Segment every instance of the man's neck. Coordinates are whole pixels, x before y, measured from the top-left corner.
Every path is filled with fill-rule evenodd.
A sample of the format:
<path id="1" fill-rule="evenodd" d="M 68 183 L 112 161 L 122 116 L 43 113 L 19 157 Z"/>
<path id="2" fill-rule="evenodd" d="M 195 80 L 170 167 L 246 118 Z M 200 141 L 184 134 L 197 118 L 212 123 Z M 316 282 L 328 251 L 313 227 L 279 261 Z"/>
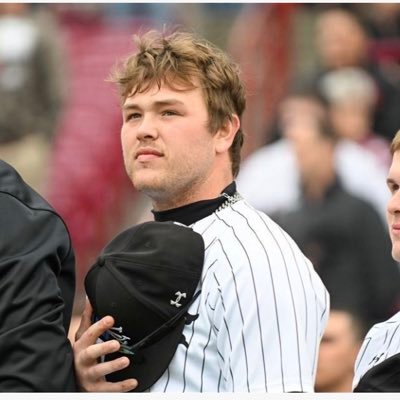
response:
<path id="1" fill-rule="evenodd" d="M 199 183 L 195 183 L 173 195 L 166 193 L 163 195 L 153 196 L 149 194 L 152 199 L 153 210 L 158 212 L 177 208 L 201 201 L 217 198 L 228 185 L 232 183 L 233 177 L 231 173 L 222 175 L 219 173 L 217 179 L 212 176 L 200 184 Z"/>
<path id="2" fill-rule="evenodd" d="M 314 202 L 318 202 L 324 199 L 329 188 L 333 185 L 336 180 L 336 176 L 335 171 L 332 169 L 323 174 L 318 175 L 320 176 L 315 176 L 311 179 L 305 180 L 302 181 L 304 197 L 310 201 Z"/>
<path id="3" fill-rule="evenodd" d="M 152 210 L 156 221 L 175 221 L 180 222 L 186 225 L 190 225 L 197 221 L 210 215 L 223 205 L 228 200 L 226 196 L 233 196 L 236 192 L 236 186 L 235 182 L 231 182 L 228 186 L 223 189 L 215 198 L 198 201 L 175 208 L 162 211 L 158 211 Z"/>

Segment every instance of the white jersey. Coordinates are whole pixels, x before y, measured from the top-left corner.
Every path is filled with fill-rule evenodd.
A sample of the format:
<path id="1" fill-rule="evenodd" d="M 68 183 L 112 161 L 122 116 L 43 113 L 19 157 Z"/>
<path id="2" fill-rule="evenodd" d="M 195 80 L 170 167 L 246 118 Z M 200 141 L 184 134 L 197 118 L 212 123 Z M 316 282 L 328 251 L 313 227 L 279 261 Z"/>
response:
<path id="1" fill-rule="evenodd" d="M 329 311 L 329 295 L 309 260 L 304 256 L 291 238 L 265 214 L 256 210 L 242 199 L 194 223 L 191 227 L 203 236 L 205 243 L 205 261 L 200 284 L 201 294 L 188 310 L 194 319 L 183 329 L 186 345 L 180 343 L 168 368 L 160 379 L 150 388 L 150 392 L 313 392 L 316 366 L 320 340 L 326 325 Z"/>
<path id="2" fill-rule="evenodd" d="M 367 334 L 358 354 L 355 364 L 355 375 L 353 381 L 353 389 L 355 388 L 360 380 L 369 369 L 390 357 L 400 352 L 400 312 L 399 312 L 388 320 L 374 325 Z"/>

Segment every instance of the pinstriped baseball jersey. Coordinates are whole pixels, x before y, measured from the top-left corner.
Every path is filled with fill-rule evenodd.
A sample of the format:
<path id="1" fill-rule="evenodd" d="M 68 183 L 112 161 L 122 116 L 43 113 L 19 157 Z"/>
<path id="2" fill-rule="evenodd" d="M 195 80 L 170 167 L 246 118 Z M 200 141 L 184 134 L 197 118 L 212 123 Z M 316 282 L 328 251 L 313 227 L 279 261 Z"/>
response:
<path id="1" fill-rule="evenodd" d="M 326 325 L 329 309 L 329 295 L 312 265 L 289 236 L 266 215 L 256 210 L 237 195 L 232 197 L 216 211 L 191 225 L 194 230 L 203 236 L 205 243 L 205 262 L 199 287 L 201 294 L 188 310 L 191 317 L 183 330 L 184 342 L 180 344 L 168 368 L 160 379 L 150 388 L 150 392 L 266 392 L 313 391 L 317 357 L 321 337 Z"/>
<path id="2" fill-rule="evenodd" d="M 353 381 L 353 389 L 355 388 L 362 377 L 369 369 L 390 357 L 400 352 L 400 311 L 391 318 L 386 321 L 376 324 L 370 329 L 365 338 L 358 354 L 355 364 L 355 375 Z"/>

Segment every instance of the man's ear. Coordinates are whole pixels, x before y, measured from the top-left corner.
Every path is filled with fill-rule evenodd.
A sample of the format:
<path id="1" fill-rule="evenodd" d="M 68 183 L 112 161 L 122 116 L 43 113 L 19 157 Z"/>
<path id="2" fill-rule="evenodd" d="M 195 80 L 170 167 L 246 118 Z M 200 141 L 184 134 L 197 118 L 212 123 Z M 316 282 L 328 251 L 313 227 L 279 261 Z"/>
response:
<path id="1" fill-rule="evenodd" d="M 229 150 L 232 144 L 236 134 L 240 127 L 240 122 L 239 118 L 236 114 L 232 114 L 230 119 L 227 117 L 223 125 L 216 133 L 214 137 L 216 154 L 223 153 Z"/>

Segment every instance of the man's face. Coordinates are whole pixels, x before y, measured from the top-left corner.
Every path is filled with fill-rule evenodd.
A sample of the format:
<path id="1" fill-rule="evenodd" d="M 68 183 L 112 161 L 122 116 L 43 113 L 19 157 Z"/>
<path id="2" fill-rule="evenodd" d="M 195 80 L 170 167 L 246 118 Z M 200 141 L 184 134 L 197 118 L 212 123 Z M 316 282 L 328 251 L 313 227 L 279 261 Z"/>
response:
<path id="1" fill-rule="evenodd" d="M 387 179 L 387 184 L 391 194 L 387 207 L 387 220 L 390 236 L 392 243 L 392 256 L 396 261 L 400 261 L 400 194 L 399 190 L 400 180 L 400 151 L 395 151 Z"/>
<path id="2" fill-rule="evenodd" d="M 351 391 L 351 384 L 353 377 L 354 364 L 361 342 L 357 340 L 357 336 L 352 327 L 351 318 L 349 314 L 343 311 L 333 311 L 330 314 L 329 320 L 321 342 L 320 347 L 316 381 L 316 391 L 322 392 L 331 391 Z"/>
<path id="3" fill-rule="evenodd" d="M 324 107 L 314 99 L 310 97 L 298 95 L 292 95 L 280 102 L 279 109 L 279 115 L 278 115 L 280 127 L 284 136 L 286 136 L 286 132 L 293 127 L 310 123 L 314 123 L 315 119 L 324 117 L 325 113 Z"/>
<path id="4" fill-rule="evenodd" d="M 340 137 L 356 141 L 362 141 L 371 131 L 369 109 L 367 105 L 358 99 L 354 101 L 348 101 L 332 105 L 330 109 L 330 115 L 332 124 L 335 131 Z"/>
<path id="5" fill-rule="evenodd" d="M 338 10 L 332 10 L 319 17 L 316 26 L 316 47 L 322 62 L 327 68 L 338 68 L 348 66 L 356 66 L 362 64 L 366 56 L 367 46 L 367 42 L 366 37 L 362 29 L 355 20 L 345 12 Z"/>
<path id="6" fill-rule="evenodd" d="M 297 168 L 303 183 L 307 185 L 321 185 L 326 186 L 330 177 L 333 173 L 334 157 L 334 147 L 332 142 L 322 137 L 316 122 L 311 120 L 306 123 L 305 121 L 292 125 L 284 134 L 289 140 L 296 156 Z"/>
<path id="7" fill-rule="evenodd" d="M 208 114 L 200 87 L 190 90 L 175 90 L 163 84 L 160 89 L 156 86 L 143 93 L 138 93 L 127 98 L 123 106 L 123 123 L 121 135 L 123 153 L 126 170 L 136 189 L 145 193 L 153 200 L 154 209 L 159 210 L 172 208 L 185 204 L 206 186 L 215 168 L 215 137 L 207 130 Z"/>

